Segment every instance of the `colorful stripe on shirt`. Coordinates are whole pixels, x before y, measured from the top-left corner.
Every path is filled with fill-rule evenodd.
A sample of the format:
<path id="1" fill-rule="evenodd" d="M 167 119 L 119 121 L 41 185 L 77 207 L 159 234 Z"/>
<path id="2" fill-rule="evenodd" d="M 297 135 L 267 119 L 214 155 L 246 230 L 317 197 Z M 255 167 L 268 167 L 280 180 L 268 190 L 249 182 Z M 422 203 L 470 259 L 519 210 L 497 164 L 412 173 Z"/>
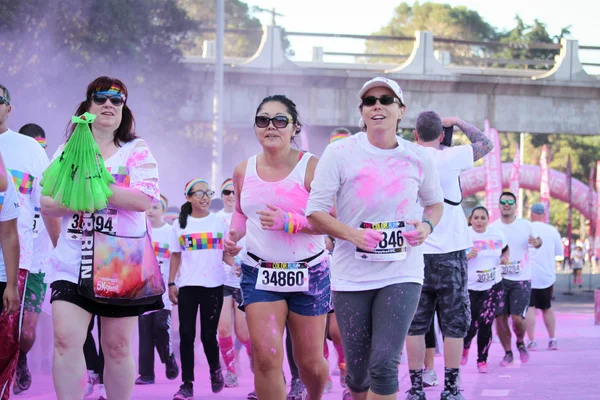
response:
<path id="1" fill-rule="evenodd" d="M 195 233 L 191 234 L 183 235 L 179 237 L 179 241 L 182 249 L 187 250 L 206 250 L 210 249 L 217 250 L 223 250 L 223 232 L 214 233 L 208 232 L 204 232 L 202 233 Z"/>
<path id="2" fill-rule="evenodd" d="M 127 167 L 125 166 L 119 166 L 116 173 L 112 172 L 110 167 L 107 167 L 108 172 L 114 177 L 116 185 L 122 187 L 130 187 L 130 175 L 128 174 Z"/>
<path id="3" fill-rule="evenodd" d="M 473 243 L 473 247 L 478 249 L 479 251 L 486 250 L 491 250 L 502 249 L 502 242 L 498 240 L 475 240 Z"/>
<path id="4" fill-rule="evenodd" d="M 14 182 L 16 188 L 19 193 L 27 195 L 31 194 L 33 188 L 33 184 L 35 177 L 27 173 L 19 171 L 13 169 L 9 169 L 9 171 L 13 177 Z"/>
<path id="5" fill-rule="evenodd" d="M 4 201 L 4 197 L 6 197 L 2 194 L 0 194 L 0 212 L 1 212 L 3 205 Z"/>
<path id="6" fill-rule="evenodd" d="M 167 259 L 171 257 L 171 253 L 169 249 L 169 244 L 167 243 L 152 242 L 156 257 L 159 258 L 163 258 Z"/>

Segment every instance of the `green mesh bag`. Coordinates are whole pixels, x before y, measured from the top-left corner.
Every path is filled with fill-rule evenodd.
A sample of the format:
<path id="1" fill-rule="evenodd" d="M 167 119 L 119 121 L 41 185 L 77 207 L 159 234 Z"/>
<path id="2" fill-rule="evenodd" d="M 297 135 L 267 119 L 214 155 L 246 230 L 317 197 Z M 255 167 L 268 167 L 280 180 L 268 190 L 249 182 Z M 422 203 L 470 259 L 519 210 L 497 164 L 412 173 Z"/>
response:
<path id="1" fill-rule="evenodd" d="M 41 182 L 43 196 L 49 196 L 62 206 L 75 211 L 91 212 L 107 208 L 108 199 L 112 194 L 109 185 L 115 182 L 112 176 L 105 167 L 103 158 L 90 130 L 90 126 L 97 116 L 86 112 L 83 116 L 72 116 L 72 122 L 77 125 L 73 134 L 67 142 L 61 155 L 53 161 L 43 174 Z"/>

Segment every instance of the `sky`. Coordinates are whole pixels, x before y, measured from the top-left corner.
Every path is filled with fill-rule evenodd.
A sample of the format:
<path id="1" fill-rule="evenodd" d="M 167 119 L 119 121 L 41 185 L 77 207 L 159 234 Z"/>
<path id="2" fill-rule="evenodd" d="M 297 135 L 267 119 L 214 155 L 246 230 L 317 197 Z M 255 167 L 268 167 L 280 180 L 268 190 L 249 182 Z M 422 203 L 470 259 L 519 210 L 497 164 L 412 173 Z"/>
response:
<path id="1" fill-rule="evenodd" d="M 289 31 L 336 33 L 367 34 L 373 33 L 389 22 L 395 9 L 403 0 L 374 0 L 370 1 L 340 0 L 247 0 L 248 5 L 270 9 L 274 9 L 285 16 L 277 17 L 277 23 Z M 500 2 L 485 0 L 448 0 L 439 2 L 459 6 L 464 6 L 477 11 L 491 25 L 507 31 L 515 26 L 515 15 L 519 14 L 526 23 L 532 23 L 536 18 L 546 24 L 550 35 L 559 34 L 562 27 L 571 25 L 572 39 L 577 39 L 580 45 L 600 46 L 600 35 L 598 35 L 598 15 L 600 15 L 600 0 L 571 0 L 567 2 L 556 0 L 504 0 Z M 319 45 L 326 51 L 349 52 L 364 52 L 364 41 L 348 39 L 306 38 L 305 37 L 289 37 L 296 56 L 291 59 L 309 62 L 312 58 L 312 48 L 317 40 Z M 581 61 L 600 63 L 600 50 L 594 51 L 580 51 Z M 266 13 L 254 13 L 265 24 L 270 23 L 271 15 Z M 600 74 L 600 68 L 585 68 L 590 72 Z M 329 57 L 326 61 L 338 61 Z M 412 0 L 407 0 L 408 4 L 414 4 Z"/>

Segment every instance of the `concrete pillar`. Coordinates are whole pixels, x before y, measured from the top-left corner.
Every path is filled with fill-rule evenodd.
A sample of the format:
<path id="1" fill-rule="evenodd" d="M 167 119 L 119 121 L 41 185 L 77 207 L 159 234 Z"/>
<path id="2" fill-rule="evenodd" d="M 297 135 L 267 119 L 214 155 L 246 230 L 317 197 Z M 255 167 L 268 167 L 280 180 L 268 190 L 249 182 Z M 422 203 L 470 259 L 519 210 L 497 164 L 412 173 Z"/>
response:
<path id="1" fill-rule="evenodd" d="M 413 74 L 420 75 L 453 75 L 453 73 L 445 69 L 437 60 L 434 55 L 433 38 L 432 32 L 416 31 L 415 36 L 416 38 L 412 52 L 407 60 L 397 68 L 385 72 L 390 73 Z"/>
<path id="2" fill-rule="evenodd" d="M 283 46 L 283 33 L 281 27 L 270 25 L 268 26 L 263 26 L 263 36 L 259 47 L 257 51 L 248 62 L 239 65 L 247 68 L 266 69 L 271 71 L 276 70 L 298 70 L 300 67 L 287 58 Z"/>
<path id="3" fill-rule="evenodd" d="M 559 54 L 556 58 L 556 62 L 553 68 L 549 71 L 538 76 L 532 77 L 532 79 L 537 80 L 572 81 L 584 81 L 597 80 L 592 76 L 587 74 L 582 65 L 579 59 L 578 48 L 578 41 L 563 38 L 561 41 L 562 46 Z"/>
<path id="4" fill-rule="evenodd" d="M 315 46 L 313 47 L 312 60 L 314 62 L 323 62 L 324 58 L 324 52 L 323 47 L 319 47 Z"/>

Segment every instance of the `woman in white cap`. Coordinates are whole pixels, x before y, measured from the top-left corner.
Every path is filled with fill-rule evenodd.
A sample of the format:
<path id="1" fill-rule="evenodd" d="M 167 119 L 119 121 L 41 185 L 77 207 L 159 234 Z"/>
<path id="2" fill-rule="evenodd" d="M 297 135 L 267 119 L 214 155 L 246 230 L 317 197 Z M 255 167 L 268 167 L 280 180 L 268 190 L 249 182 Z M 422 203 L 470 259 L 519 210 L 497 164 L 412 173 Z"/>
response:
<path id="1" fill-rule="evenodd" d="M 433 230 L 441 217 L 443 209 L 443 196 L 433 159 L 424 149 L 397 136 L 399 124 L 406 111 L 401 89 L 395 81 L 384 78 L 375 78 L 365 84 L 359 93 L 362 132 L 328 146 L 316 169 L 306 213 L 313 228 L 337 239 L 332 262 L 332 294 L 347 361 L 347 388 L 344 393 L 344 399 L 395 399 L 398 391 L 398 369 L 399 357 L 420 296 L 424 268 L 422 252 L 419 246 Z M 328 214 L 335 200 L 337 207 L 337 220 Z M 425 209 L 420 216 L 421 205 Z"/>

